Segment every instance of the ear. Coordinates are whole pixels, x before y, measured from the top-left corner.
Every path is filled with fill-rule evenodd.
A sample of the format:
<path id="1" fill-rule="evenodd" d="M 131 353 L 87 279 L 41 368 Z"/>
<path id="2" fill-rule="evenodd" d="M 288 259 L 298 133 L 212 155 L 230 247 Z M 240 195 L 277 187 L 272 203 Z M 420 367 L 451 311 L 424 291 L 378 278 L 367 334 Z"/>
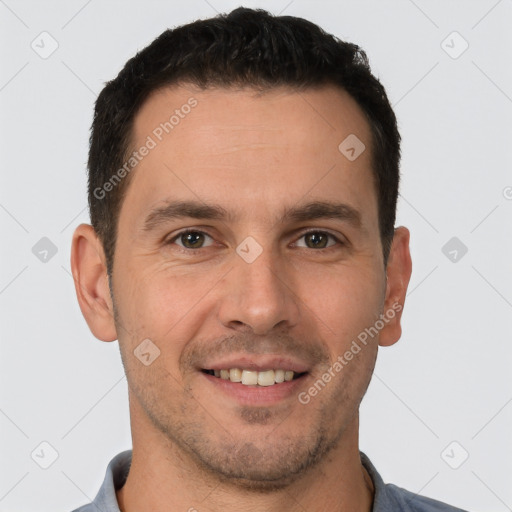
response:
<path id="1" fill-rule="evenodd" d="M 401 226 L 395 229 L 392 245 L 390 251 L 386 270 L 387 280 L 384 308 L 385 319 L 387 319 L 385 326 L 380 332 L 379 341 L 379 345 L 384 346 L 389 346 L 397 342 L 401 338 L 402 331 L 400 323 L 404 305 L 407 290 L 412 270 L 412 265 L 409 247 L 410 231 L 406 228 Z"/>
<path id="2" fill-rule="evenodd" d="M 113 307 L 108 282 L 106 261 L 102 245 L 93 227 L 88 224 L 81 224 L 75 230 L 73 237 L 71 251 L 71 268 L 77 296 L 81 311 L 93 335 L 101 341 L 115 341 L 117 337 L 113 313 Z"/>

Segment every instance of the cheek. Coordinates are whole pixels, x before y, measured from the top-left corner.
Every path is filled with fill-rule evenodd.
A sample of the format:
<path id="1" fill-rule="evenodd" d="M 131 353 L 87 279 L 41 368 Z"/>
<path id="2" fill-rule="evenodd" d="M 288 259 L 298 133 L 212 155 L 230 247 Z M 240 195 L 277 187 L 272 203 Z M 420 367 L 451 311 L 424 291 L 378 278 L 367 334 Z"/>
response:
<path id="1" fill-rule="evenodd" d="M 189 271 L 186 276 L 174 269 L 153 267 L 155 268 L 131 268 L 125 273 L 125 277 L 115 290 L 116 305 L 118 310 L 120 327 L 117 332 L 122 339 L 125 352 L 132 351 L 147 337 L 159 348 L 161 362 L 165 361 L 174 366 L 188 340 L 193 339 L 203 320 L 205 309 L 211 307 L 207 291 L 213 288 L 217 281 L 211 272 L 207 275 L 197 270 Z"/>
<path id="2" fill-rule="evenodd" d="M 379 316 L 384 296 L 383 276 L 367 268 L 346 267 L 335 271 L 317 272 L 306 279 L 301 279 L 299 296 L 303 299 L 314 319 L 319 329 L 324 333 L 326 341 L 331 340 L 328 344 L 335 357 L 340 353 L 367 327 L 371 326 Z"/>

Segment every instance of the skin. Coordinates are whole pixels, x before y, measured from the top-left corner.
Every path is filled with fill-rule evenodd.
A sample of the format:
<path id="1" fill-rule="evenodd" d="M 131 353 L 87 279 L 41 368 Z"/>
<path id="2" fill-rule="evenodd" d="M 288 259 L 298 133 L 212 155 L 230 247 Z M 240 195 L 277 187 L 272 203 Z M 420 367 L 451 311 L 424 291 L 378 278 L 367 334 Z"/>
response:
<path id="1" fill-rule="evenodd" d="M 360 461 L 358 443 L 358 408 L 372 375 L 378 347 L 392 345 L 401 337 L 400 310 L 306 406 L 298 401 L 297 392 L 307 391 L 350 347 L 353 340 L 395 305 L 403 306 L 411 272 L 408 229 L 396 228 L 388 264 L 384 265 L 378 222 L 377 195 L 372 181 L 370 128 L 360 108 L 346 93 L 330 86 L 298 93 L 284 88 L 257 94 L 254 90 L 198 89 L 183 85 L 162 90 L 147 99 L 134 121 L 133 148 L 140 147 L 155 128 L 193 95 L 199 104 L 136 166 L 121 209 L 110 296 L 103 248 L 91 226 L 82 223 L 74 233 L 71 264 L 81 310 L 93 334 L 102 341 L 118 340 L 128 382 L 134 458 L 126 484 L 116 493 L 122 512 L 178 510 L 221 511 L 248 510 L 371 511 L 374 488 Z M 243 404 L 219 391 L 197 368 L 213 357 L 234 354 L 298 355 L 310 370 L 294 393 L 269 406 Z M 188 199 L 224 206 L 235 218 L 223 220 L 171 219 L 148 231 L 142 227 L 150 209 L 163 205 L 167 199 Z M 275 222 L 282 210 L 313 200 L 340 201 L 360 211 L 361 225 L 338 219 Z M 350 133 L 365 143 L 366 150 L 352 163 L 337 148 Z M 136 347 L 147 337 L 160 349 L 160 355 L 147 367 L 133 354 Z M 249 264 L 235 250 L 250 235 L 262 247 L 262 253 Z M 183 228 L 193 228 L 207 235 L 195 239 L 173 238 Z M 315 246 L 306 230 L 334 235 Z"/>

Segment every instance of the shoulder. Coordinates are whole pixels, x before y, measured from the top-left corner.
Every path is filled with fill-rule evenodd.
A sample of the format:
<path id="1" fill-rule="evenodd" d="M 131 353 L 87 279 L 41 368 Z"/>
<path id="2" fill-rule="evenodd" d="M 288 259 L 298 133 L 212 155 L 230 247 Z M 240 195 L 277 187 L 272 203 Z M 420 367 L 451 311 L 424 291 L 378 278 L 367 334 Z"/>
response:
<path id="1" fill-rule="evenodd" d="M 109 462 L 103 482 L 93 502 L 80 506 L 71 512 L 120 512 L 117 500 L 116 491 L 124 485 L 131 465 L 132 450 L 126 450 L 118 454 Z"/>
<path id="2" fill-rule="evenodd" d="M 93 503 L 89 503 L 89 504 L 84 505 L 72 511 L 73 512 L 97 512 L 97 508 Z"/>
<path id="3" fill-rule="evenodd" d="M 468 512 L 461 509 L 433 499 L 413 493 L 393 484 L 386 484 L 385 487 L 387 496 L 397 508 L 396 510 L 411 512 Z"/>
<path id="4" fill-rule="evenodd" d="M 372 480 L 375 489 L 373 509 L 373 512 L 468 512 L 463 510 L 430 498 L 424 497 L 392 484 L 386 484 L 368 457 L 362 452 L 360 452 L 361 462 Z"/>

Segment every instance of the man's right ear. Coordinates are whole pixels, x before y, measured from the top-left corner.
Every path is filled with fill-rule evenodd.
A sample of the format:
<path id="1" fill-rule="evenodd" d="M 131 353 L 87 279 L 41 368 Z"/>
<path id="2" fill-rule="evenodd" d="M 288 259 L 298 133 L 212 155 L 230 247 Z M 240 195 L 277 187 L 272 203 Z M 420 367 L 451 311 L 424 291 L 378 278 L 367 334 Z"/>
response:
<path id="1" fill-rule="evenodd" d="M 81 224 L 75 229 L 72 241 L 71 254 L 71 268 L 80 309 L 93 335 L 101 341 L 114 341 L 118 338 L 115 326 L 113 311 L 113 306 L 110 294 L 105 256 L 102 244 L 92 226 L 88 224 Z"/>

